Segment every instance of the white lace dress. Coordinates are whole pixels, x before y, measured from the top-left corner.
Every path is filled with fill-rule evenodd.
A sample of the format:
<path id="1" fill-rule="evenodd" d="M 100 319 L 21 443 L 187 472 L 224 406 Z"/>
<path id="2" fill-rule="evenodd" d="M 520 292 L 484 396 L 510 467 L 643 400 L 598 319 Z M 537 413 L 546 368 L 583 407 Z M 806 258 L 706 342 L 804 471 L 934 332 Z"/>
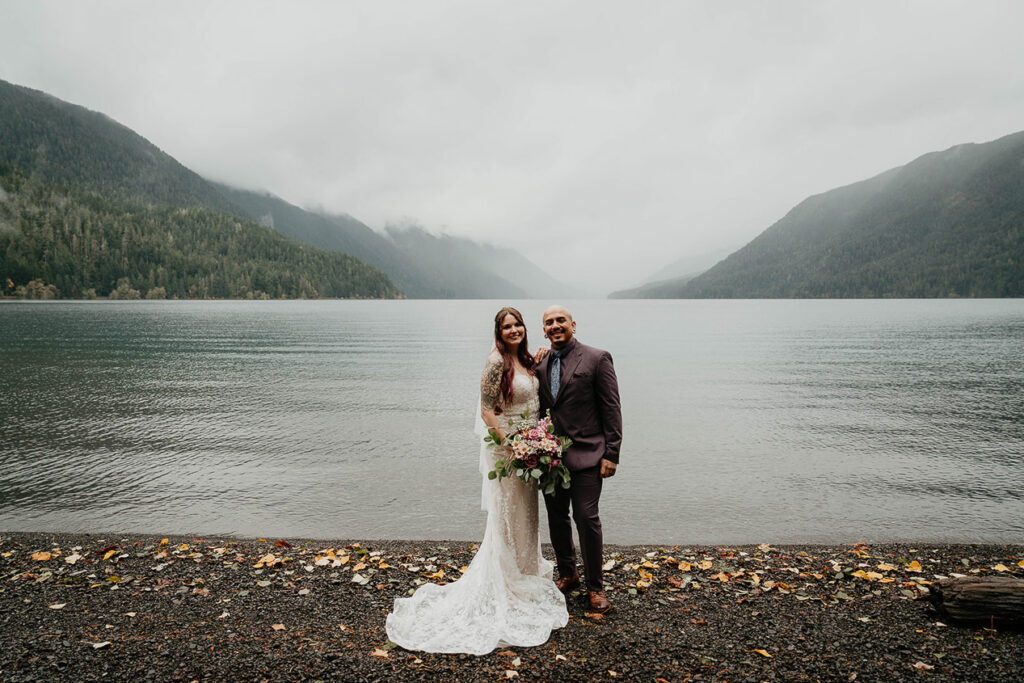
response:
<path id="1" fill-rule="evenodd" d="M 548 640 L 551 630 L 565 626 L 569 620 L 565 600 L 552 581 L 553 565 L 541 556 L 538 534 L 538 489 L 512 476 L 498 481 L 484 477 L 482 504 L 488 512 L 486 530 L 478 551 L 465 573 L 456 581 L 447 585 L 423 584 L 412 597 L 395 599 L 394 610 L 386 618 L 386 631 L 390 640 L 409 650 L 482 655 L 502 646 L 539 646 Z M 520 416 L 527 409 L 535 416 L 539 409 L 536 378 L 528 375 L 515 375 L 513 404 L 505 408 L 501 420 L 507 428 L 509 418 Z M 493 448 L 483 447 L 481 454 L 481 473 L 492 470 L 496 455 Z"/>

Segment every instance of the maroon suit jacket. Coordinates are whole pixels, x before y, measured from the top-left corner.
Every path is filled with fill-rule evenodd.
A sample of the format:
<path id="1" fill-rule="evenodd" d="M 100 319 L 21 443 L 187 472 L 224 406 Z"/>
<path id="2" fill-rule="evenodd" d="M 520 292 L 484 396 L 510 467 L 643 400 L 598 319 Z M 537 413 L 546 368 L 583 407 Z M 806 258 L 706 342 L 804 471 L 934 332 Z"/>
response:
<path id="1" fill-rule="evenodd" d="M 552 399 L 550 388 L 550 353 L 537 365 L 536 372 L 539 379 L 539 392 L 541 416 L 550 410 L 556 435 L 564 435 L 572 439 L 573 444 L 563 458 L 569 470 L 579 470 L 598 466 L 602 458 L 618 464 L 622 437 L 621 409 L 616 376 L 611 355 L 606 351 L 585 345 L 574 338 L 572 349 L 561 361 L 560 388 L 556 399 Z"/>

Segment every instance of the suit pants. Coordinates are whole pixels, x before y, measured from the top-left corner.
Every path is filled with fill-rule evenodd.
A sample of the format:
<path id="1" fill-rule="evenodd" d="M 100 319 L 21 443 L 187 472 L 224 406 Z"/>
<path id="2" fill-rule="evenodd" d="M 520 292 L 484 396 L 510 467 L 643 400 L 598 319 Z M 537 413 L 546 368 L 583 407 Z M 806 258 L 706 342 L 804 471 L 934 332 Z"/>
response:
<path id="1" fill-rule="evenodd" d="M 550 537 L 555 553 L 559 576 L 570 577 L 576 574 L 577 557 L 572 535 L 572 525 L 570 521 L 570 505 L 579 537 L 587 589 L 596 591 L 603 590 L 602 564 L 603 542 L 602 526 L 599 516 L 599 500 L 603 482 L 599 466 L 571 472 L 571 485 L 569 489 L 557 488 L 554 494 L 543 496 L 546 505 Z"/>

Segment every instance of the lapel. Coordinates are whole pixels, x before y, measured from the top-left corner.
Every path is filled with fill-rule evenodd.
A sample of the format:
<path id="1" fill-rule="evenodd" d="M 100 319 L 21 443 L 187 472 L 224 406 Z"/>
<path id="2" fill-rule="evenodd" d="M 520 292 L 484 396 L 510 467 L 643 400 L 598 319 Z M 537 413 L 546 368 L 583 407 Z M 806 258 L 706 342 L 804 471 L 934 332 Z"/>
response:
<path id="1" fill-rule="evenodd" d="M 557 405 L 565 393 L 567 385 L 570 383 L 572 378 L 582 359 L 582 346 L 580 342 L 576 340 L 572 349 L 561 361 L 560 385 L 558 395 L 554 402 Z M 550 371 L 548 371 L 548 389 L 550 393 Z"/>
<path id="2" fill-rule="evenodd" d="M 539 362 L 536 369 L 536 373 L 540 385 L 539 390 L 544 395 L 546 403 L 552 404 L 550 392 L 550 369 L 549 356 L 547 356 Z"/>

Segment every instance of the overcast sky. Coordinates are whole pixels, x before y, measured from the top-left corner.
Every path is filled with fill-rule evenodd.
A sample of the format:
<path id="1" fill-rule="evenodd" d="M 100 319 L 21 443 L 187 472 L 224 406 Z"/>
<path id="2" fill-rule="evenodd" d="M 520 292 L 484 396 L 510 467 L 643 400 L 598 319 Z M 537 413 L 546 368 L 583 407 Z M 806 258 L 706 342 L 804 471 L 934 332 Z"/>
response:
<path id="1" fill-rule="evenodd" d="M 662 2 L 433 0 L 336 2 L 104 2 L 0 0 L 0 78 L 97 110 L 128 126 L 201 175 L 247 188 L 268 190 L 296 204 L 350 214 L 378 229 L 389 223 L 416 223 L 427 229 L 515 247 L 558 277 L 604 290 L 638 281 L 679 257 L 745 244 L 807 196 L 877 174 L 926 153 L 966 142 L 984 142 L 1024 128 L 1024 4 L 1018 0 L 961 2 L 837 1 Z"/>

